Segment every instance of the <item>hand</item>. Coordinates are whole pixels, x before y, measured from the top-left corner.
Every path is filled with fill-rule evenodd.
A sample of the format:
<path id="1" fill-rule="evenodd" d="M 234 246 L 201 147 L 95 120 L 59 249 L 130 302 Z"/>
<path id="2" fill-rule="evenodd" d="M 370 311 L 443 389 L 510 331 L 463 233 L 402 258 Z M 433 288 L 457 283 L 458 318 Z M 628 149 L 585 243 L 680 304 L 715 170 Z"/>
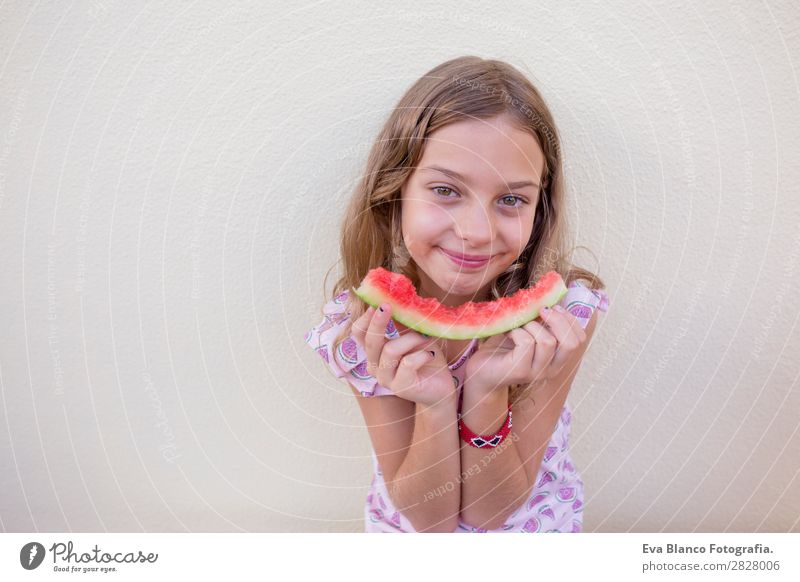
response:
<path id="1" fill-rule="evenodd" d="M 372 306 L 352 324 L 351 337 L 363 346 L 367 355 L 367 371 L 376 378 L 379 384 L 389 389 L 397 396 L 427 406 L 431 406 L 448 402 L 456 397 L 456 389 L 442 349 L 438 344 L 437 338 L 428 338 L 403 326 L 404 332 L 397 338 L 388 341 L 385 335 L 391 316 L 391 306 L 384 305 L 383 313 Z"/>
<path id="2" fill-rule="evenodd" d="M 586 348 L 587 336 L 579 320 L 558 305 L 555 309 L 543 310 L 539 317 L 519 328 L 489 337 L 467 361 L 465 373 L 465 384 L 469 384 L 471 389 L 487 394 L 510 384 L 525 384 L 544 383 L 566 369 L 577 367 Z M 537 319 L 542 319 L 545 324 L 540 323 Z"/>

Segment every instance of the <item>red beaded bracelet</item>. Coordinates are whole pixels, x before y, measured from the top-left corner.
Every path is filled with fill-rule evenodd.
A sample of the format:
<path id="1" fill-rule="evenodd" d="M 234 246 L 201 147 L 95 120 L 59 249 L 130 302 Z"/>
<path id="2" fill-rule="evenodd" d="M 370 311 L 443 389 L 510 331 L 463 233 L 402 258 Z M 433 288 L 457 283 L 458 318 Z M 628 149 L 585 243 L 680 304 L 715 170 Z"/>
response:
<path id="1" fill-rule="evenodd" d="M 488 447 L 493 448 L 498 446 L 509 434 L 512 426 L 512 419 L 511 404 L 509 404 L 507 417 L 505 423 L 495 435 L 478 435 L 468 428 L 462 420 L 460 411 L 458 414 L 458 424 L 459 434 L 462 440 L 467 443 L 476 448 L 481 448 Z"/>

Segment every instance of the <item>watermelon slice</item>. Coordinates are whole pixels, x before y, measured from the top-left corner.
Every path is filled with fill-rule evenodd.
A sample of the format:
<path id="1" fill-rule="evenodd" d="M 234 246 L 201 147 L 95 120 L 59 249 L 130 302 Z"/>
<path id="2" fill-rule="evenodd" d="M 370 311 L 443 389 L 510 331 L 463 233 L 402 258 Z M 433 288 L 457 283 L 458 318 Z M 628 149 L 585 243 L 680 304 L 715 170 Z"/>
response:
<path id="1" fill-rule="evenodd" d="M 548 272 L 533 287 L 517 291 L 514 295 L 484 302 L 467 302 L 457 307 L 447 307 L 434 298 L 423 298 L 418 295 L 410 279 L 404 275 L 391 272 L 380 266 L 369 271 L 358 289 L 353 289 L 354 293 L 366 303 L 376 308 L 384 303 L 392 304 L 392 318 L 410 328 L 429 336 L 457 340 L 488 337 L 520 327 L 538 317 L 541 308 L 556 305 L 568 291 L 561 276 L 555 271 Z"/>

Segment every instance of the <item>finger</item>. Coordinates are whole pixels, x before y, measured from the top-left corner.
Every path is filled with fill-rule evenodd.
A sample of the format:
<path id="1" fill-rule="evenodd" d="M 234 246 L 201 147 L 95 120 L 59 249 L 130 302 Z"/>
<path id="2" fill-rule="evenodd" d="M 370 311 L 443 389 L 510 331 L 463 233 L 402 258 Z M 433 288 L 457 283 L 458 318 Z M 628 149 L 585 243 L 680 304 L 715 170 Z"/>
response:
<path id="1" fill-rule="evenodd" d="M 387 339 L 395 339 L 409 332 L 411 330 L 406 326 L 393 320 L 390 314 L 383 319 L 387 319 L 386 329 L 385 329 L 384 333 Z M 370 306 L 364 315 L 367 316 L 366 323 L 362 326 L 364 330 L 364 336 L 369 330 L 369 326 L 376 313 L 381 314 L 380 309 Z M 387 307 L 386 305 L 382 305 L 383 307 Z"/>
<path id="2" fill-rule="evenodd" d="M 382 385 L 387 386 L 392 383 L 401 359 L 407 352 L 419 350 L 424 346 L 436 344 L 438 338 L 426 338 L 416 332 L 409 330 L 403 335 L 397 335 L 394 339 L 388 340 L 386 334 L 391 322 L 392 307 L 387 302 L 375 311 L 366 333 L 365 350 L 367 357 L 367 369 L 378 381 Z"/>
<path id="3" fill-rule="evenodd" d="M 377 365 L 377 372 L 376 377 L 381 384 L 386 386 L 393 381 L 398 368 L 404 357 L 413 352 L 430 350 L 435 353 L 442 351 L 438 349 L 438 338 L 427 338 L 416 332 L 410 331 L 396 339 L 386 342 L 380 355 Z"/>
<path id="4" fill-rule="evenodd" d="M 370 374 L 377 377 L 375 370 L 379 362 L 384 345 L 389 341 L 386 337 L 386 332 L 391 316 L 391 306 L 387 304 L 382 304 L 374 313 L 366 330 L 364 346 L 367 357 L 367 369 Z"/>
<path id="5" fill-rule="evenodd" d="M 435 356 L 432 356 L 430 351 L 426 350 L 420 350 L 405 355 L 399 363 L 394 381 L 395 385 L 401 388 L 411 387 L 419 382 L 419 369 L 434 360 Z"/>
<path id="6" fill-rule="evenodd" d="M 558 342 L 558 344 L 569 350 L 573 349 L 580 343 L 584 333 L 580 325 L 576 325 L 576 318 L 564 310 L 560 305 L 555 308 L 545 311 L 541 314 L 541 318 L 548 329 Z"/>
<path id="7" fill-rule="evenodd" d="M 489 337 L 480 343 L 479 349 L 483 350 L 487 350 L 491 353 L 498 353 L 509 352 L 513 350 L 515 346 L 514 340 L 510 337 L 509 332 L 504 332 Z"/>
<path id="8" fill-rule="evenodd" d="M 508 359 L 508 367 L 510 380 L 507 382 L 514 383 L 518 383 L 529 377 L 535 351 L 537 347 L 534 337 L 527 331 L 522 328 L 516 328 L 507 333 L 514 344 L 514 349 L 506 356 Z"/>
<path id="9" fill-rule="evenodd" d="M 371 305 L 360 317 L 353 322 L 350 333 L 351 337 L 359 344 L 363 347 L 365 344 L 365 334 L 375 310 Z"/>
<path id="10" fill-rule="evenodd" d="M 577 337 L 586 338 L 585 328 L 589 321 L 587 320 L 580 319 L 563 306 L 558 305 L 556 310 L 564 315 L 564 319 L 571 325 Z M 591 309 L 590 314 L 591 316 Z"/>
<path id="11" fill-rule="evenodd" d="M 531 365 L 531 369 L 533 372 L 534 379 L 544 371 L 554 358 L 558 350 L 559 344 L 557 338 L 551 333 L 547 327 L 535 320 L 534 320 L 522 327 L 534 338 L 536 345 L 536 350 Z"/>

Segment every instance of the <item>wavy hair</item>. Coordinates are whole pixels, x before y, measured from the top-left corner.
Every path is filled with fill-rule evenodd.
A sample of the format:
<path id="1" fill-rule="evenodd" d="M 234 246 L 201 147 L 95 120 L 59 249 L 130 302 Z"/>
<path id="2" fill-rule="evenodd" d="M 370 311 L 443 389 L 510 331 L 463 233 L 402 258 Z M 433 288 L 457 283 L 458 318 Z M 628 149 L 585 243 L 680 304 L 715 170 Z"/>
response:
<path id="1" fill-rule="evenodd" d="M 343 273 L 332 291 L 334 297 L 349 289 L 358 287 L 370 269 L 380 266 L 408 277 L 418 290 L 420 283 L 417 267 L 404 245 L 401 233 L 401 188 L 421 160 L 427 137 L 433 132 L 451 123 L 467 119 L 490 119 L 503 114 L 508 114 L 519 128 L 532 134 L 537 140 L 544 154 L 545 161 L 535 222 L 529 241 L 517 261 L 493 281 L 491 288 L 492 299 L 513 295 L 517 290 L 531 286 L 549 270 L 556 270 L 568 285 L 576 279 L 585 280 L 591 289 L 605 289 L 605 284 L 596 274 L 571 264 L 569 257 L 565 189 L 559 136 L 551 113 L 539 91 L 521 72 L 506 62 L 472 56 L 461 56 L 438 65 L 425 74 L 409 88 L 389 115 L 371 148 L 365 170 L 350 199 L 341 229 L 340 251 Z M 350 304 L 346 307 L 351 316 L 334 343 L 334 348 L 349 335 L 352 322 L 366 312 L 367 306 L 350 292 Z M 514 404 L 529 394 L 533 385 L 510 385 L 510 399 Z M 328 276 L 335 265 L 325 275 L 323 287 L 327 287 Z"/>

